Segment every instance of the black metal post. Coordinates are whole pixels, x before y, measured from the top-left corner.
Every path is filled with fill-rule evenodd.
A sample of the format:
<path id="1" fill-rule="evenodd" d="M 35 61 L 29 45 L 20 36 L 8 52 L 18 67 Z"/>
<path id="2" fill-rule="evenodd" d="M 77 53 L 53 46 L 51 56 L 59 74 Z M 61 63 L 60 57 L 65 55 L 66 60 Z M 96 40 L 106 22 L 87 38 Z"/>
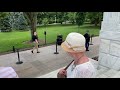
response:
<path id="1" fill-rule="evenodd" d="M 18 64 L 22 64 L 24 62 L 20 61 L 19 50 L 17 49 L 18 58 L 18 62 L 15 63 Z"/>
<path id="2" fill-rule="evenodd" d="M 94 45 L 92 43 L 92 39 L 93 35 L 91 35 L 91 40 L 89 41 L 91 41 L 90 45 Z"/>
<path id="3" fill-rule="evenodd" d="M 44 31 L 45 39 L 45 46 L 46 44 L 46 31 Z"/>
<path id="4" fill-rule="evenodd" d="M 59 52 L 57 52 L 57 39 L 56 41 L 56 52 L 53 53 L 55 54 L 59 54 Z"/>
<path id="5" fill-rule="evenodd" d="M 45 36 L 45 46 L 46 44 L 46 34 Z"/>
<path id="6" fill-rule="evenodd" d="M 13 45 L 13 51 L 15 54 L 15 47 Z"/>

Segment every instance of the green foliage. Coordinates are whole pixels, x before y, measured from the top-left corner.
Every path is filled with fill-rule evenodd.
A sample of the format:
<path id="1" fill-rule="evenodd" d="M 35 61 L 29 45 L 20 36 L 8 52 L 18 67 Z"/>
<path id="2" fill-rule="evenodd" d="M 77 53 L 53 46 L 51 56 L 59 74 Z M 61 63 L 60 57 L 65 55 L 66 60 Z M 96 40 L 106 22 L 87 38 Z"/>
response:
<path id="1" fill-rule="evenodd" d="M 28 30 L 27 22 L 22 13 L 19 17 L 17 25 L 18 24 L 19 24 L 18 29 L 19 30 Z"/>
<path id="2" fill-rule="evenodd" d="M 67 16 L 68 12 L 63 12 L 63 19 L 65 23 L 66 23 L 66 22 L 68 19 L 68 14 Z"/>
<path id="3" fill-rule="evenodd" d="M 37 18 L 37 22 L 38 24 L 42 24 L 43 17 L 44 19 L 45 17 L 45 12 L 38 12 Z"/>
<path id="4" fill-rule="evenodd" d="M 45 18 L 49 19 L 48 20 L 49 25 L 50 24 L 55 23 L 61 23 L 62 25 L 62 23 L 67 21 L 68 19 L 68 15 L 67 14 L 69 13 L 65 12 L 39 12 L 38 15 L 37 20 L 38 18 L 38 23 L 41 24 L 42 24 L 42 20 Z"/>
<path id="5" fill-rule="evenodd" d="M 37 22 L 37 16 L 38 12 L 23 12 L 23 14 L 25 17 L 29 25 L 36 24 Z"/>
<path id="6" fill-rule="evenodd" d="M 68 12 L 68 17 L 71 23 L 74 24 L 75 22 L 76 13 L 74 12 Z"/>
<path id="7" fill-rule="evenodd" d="M 42 21 L 45 26 L 48 25 L 48 19 L 46 18 L 45 17 Z"/>
<path id="8" fill-rule="evenodd" d="M 0 28 L 2 32 L 5 32 L 12 31 L 10 23 L 9 13 L 0 13 Z"/>
<path id="9" fill-rule="evenodd" d="M 64 21 L 64 17 L 63 19 L 64 13 L 65 12 L 57 12 L 56 19 L 57 17 L 57 23 L 61 23 L 61 25 Z"/>
<path id="10" fill-rule="evenodd" d="M 85 12 L 77 12 L 76 15 L 76 23 L 78 26 L 83 25 L 83 24 L 85 20 Z"/>
<path id="11" fill-rule="evenodd" d="M 99 23 L 100 25 L 103 17 L 103 13 L 101 12 L 88 12 L 86 18 L 89 19 L 91 24 L 95 24 L 96 27 Z"/>
<path id="12" fill-rule="evenodd" d="M 22 12 L 13 12 L 15 13 L 11 12 L 10 15 L 10 21 L 12 29 L 17 30 L 28 30 L 28 24 Z"/>
<path id="13" fill-rule="evenodd" d="M 7 12 L 0 12 L 0 20 L 4 19 L 5 17 L 9 15 L 9 13 Z"/>

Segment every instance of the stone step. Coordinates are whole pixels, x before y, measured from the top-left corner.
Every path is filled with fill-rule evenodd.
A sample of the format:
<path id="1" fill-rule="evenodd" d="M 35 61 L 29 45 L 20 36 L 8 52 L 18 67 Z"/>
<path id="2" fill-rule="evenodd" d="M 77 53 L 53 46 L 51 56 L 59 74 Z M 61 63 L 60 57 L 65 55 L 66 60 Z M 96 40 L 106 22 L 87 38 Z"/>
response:
<path id="1" fill-rule="evenodd" d="M 96 79 L 97 78 L 119 78 L 120 76 L 120 71 L 118 71 L 111 69 L 102 68 L 96 71 L 98 72 Z M 57 78 L 57 74 L 60 69 L 58 69 L 54 71 L 44 75 L 37 77 L 35 78 Z"/>
<path id="2" fill-rule="evenodd" d="M 97 77 L 98 78 L 110 78 L 116 74 L 118 73 L 118 71 L 113 69 L 108 69 L 110 70 L 106 69 L 105 71 L 100 74 L 100 72 Z"/>
<path id="3" fill-rule="evenodd" d="M 57 78 L 57 75 L 58 71 L 62 68 L 58 69 L 47 74 L 41 76 L 35 77 L 38 78 Z M 63 68 L 64 68 L 64 67 L 63 66 Z"/>
<path id="4" fill-rule="evenodd" d="M 59 69 L 58 69 L 47 74 L 41 76 L 35 77 L 38 78 L 57 78 L 57 75 L 58 71 L 62 68 Z M 98 63 L 99 62 L 92 59 L 90 59 L 90 60 L 96 69 L 97 69 Z M 63 68 L 65 67 L 61 67 Z"/>
<path id="5" fill-rule="evenodd" d="M 95 67 L 97 71 L 96 79 L 97 78 L 119 78 L 120 76 L 120 71 L 119 71 L 112 69 L 106 68 L 108 67 L 100 66 L 98 68 L 98 61 L 92 60 L 91 58 L 91 61 Z M 58 69 L 47 74 L 41 76 L 35 77 L 38 78 L 57 78 L 57 75 L 58 71 L 62 68 L 59 69 Z M 61 67 L 63 68 L 65 67 Z"/>
<path id="6" fill-rule="evenodd" d="M 108 76 L 109 79 L 111 77 L 118 73 L 118 71 L 113 69 L 110 69 L 110 70 L 104 73 L 104 75 Z"/>
<path id="7" fill-rule="evenodd" d="M 99 69 L 97 69 L 97 74 L 96 78 L 120 78 L 120 71 L 115 70 L 113 69 L 109 69 L 105 67 L 101 67 L 103 66 L 99 67 Z M 35 78 L 57 78 L 57 74 L 60 69 L 58 69 L 56 70 L 51 72 L 47 74 L 37 77 Z M 64 68 L 64 67 L 63 66 L 63 68 Z"/>
<path id="8" fill-rule="evenodd" d="M 120 78 L 120 71 L 117 72 L 117 73 L 110 77 L 111 78 Z"/>
<path id="9" fill-rule="evenodd" d="M 100 66 L 97 68 L 97 72 L 96 77 L 98 77 L 109 70 L 110 69 L 102 66 Z M 104 77 L 104 76 L 103 75 L 103 77 Z"/>

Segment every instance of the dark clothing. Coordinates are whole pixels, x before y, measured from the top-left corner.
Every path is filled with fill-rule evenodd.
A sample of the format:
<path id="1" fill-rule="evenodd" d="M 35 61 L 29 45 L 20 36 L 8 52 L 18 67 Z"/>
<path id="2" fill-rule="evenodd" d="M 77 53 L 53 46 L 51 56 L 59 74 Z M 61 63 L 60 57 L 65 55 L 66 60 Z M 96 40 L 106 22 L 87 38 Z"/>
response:
<path id="1" fill-rule="evenodd" d="M 86 42 L 85 45 L 87 51 L 89 47 L 89 42 Z"/>
<path id="2" fill-rule="evenodd" d="M 90 42 L 90 36 L 87 32 L 85 35 L 84 33 L 84 36 L 86 40 L 86 42 Z"/>
<path id="3" fill-rule="evenodd" d="M 90 35 L 87 33 L 85 34 L 84 35 L 84 36 L 86 40 L 85 45 L 87 51 L 89 47 L 90 38 Z"/>
<path id="4" fill-rule="evenodd" d="M 38 41 L 38 37 L 34 35 L 33 34 L 32 39 L 33 43 L 34 42 L 36 38 Z"/>

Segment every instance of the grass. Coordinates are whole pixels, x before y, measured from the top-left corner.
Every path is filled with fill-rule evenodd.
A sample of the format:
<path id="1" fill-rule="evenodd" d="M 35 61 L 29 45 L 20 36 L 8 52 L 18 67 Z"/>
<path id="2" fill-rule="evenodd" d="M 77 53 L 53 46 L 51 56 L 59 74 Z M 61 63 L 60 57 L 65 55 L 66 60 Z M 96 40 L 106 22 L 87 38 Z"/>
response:
<path id="1" fill-rule="evenodd" d="M 0 53 L 2 53 L 12 51 L 12 47 L 15 46 L 15 47 L 20 49 L 31 48 L 32 46 L 32 44 L 23 43 L 30 40 L 31 34 L 30 36 L 30 31 L 26 31 L 22 32 L 18 31 L 14 31 L 12 32 L 3 32 L 5 33 L 1 32 L 0 35 Z M 47 26 L 47 28 L 46 28 L 42 26 L 37 28 L 37 31 L 39 39 L 44 40 L 44 32 L 46 29 L 47 35 L 47 44 L 55 43 L 55 41 L 57 37 L 58 34 L 62 34 L 63 35 L 63 39 L 65 39 L 68 33 L 73 32 L 78 32 L 78 28 L 77 25 L 50 25 L 52 26 Z M 93 35 L 98 36 L 99 34 L 100 27 L 96 27 L 92 25 L 88 24 L 84 24 L 86 25 L 82 25 L 79 29 L 79 31 L 82 35 L 83 34 L 87 31 L 85 30 L 89 30 L 90 34 L 95 34 Z"/>

